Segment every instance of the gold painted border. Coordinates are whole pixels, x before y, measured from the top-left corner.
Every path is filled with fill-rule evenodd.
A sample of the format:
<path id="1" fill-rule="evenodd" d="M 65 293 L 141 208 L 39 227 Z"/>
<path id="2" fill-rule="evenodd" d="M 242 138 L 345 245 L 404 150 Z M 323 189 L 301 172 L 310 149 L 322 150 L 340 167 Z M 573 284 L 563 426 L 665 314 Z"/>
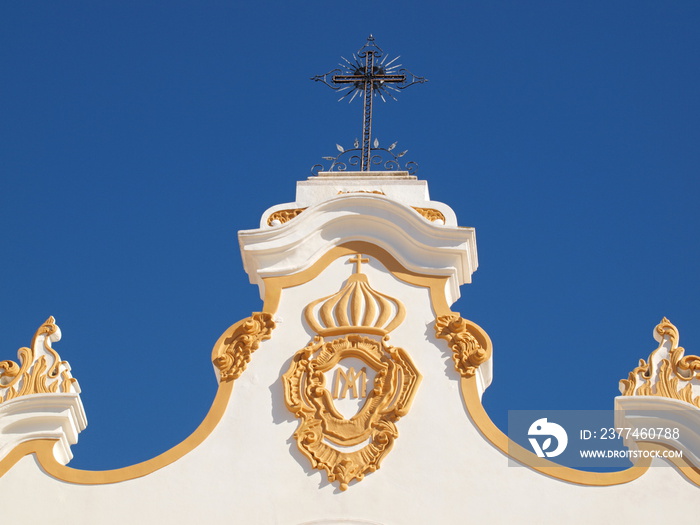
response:
<path id="1" fill-rule="evenodd" d="M 232 390 L 233 382 L 220 383 L 216 396 L 206 417 L 195 431 L 179 444 L 157 456 L 146 461 L 122 468 L 102 471 L 93 471 L 76 469 L 63 465 L 56 461 L 53 452 L 53 448 L 57 441 L 46 439 L 29 441 L 21 444 L 11 451 L 0 463 L 0 478 L 8 471 L 24 456 L 32 453 L 36 454 L 37 460 L 46 473 L 53 477 L 66 482 L 86 485 L 109 484 L 125 481 L 145 476 L 174 462 L 193 450 L 207 438 L 220 421 L 226 409 Z"/>
<path id="2" fill-rule="evenodd" d="M 360 253 L 376 258 L 398 279 L 407 283 L 427 288 L 429 289 L 432 305 L 438 315 L 450 312 L 445 295 L 445 288 L 448 278 L 447 276 L 428 276 L 407 270 L 386 250 L 374 244 L 364 241 L 351 241 L 330 249 L 308 268 L 292 275 L 265 278 L 265 295 L 263 312 L 275 313 L 278 309 L 282 290 L 288 288 L 304 284 L 315 278 L 333 262 L 340 257 Z"/>
<path id="3" fill-rule="evenodd" d="M 590 486 L 611 486 L 630 482 L 642 476 L 652 464 L 652 458 L 643 458 L 630 468 L 613 472 L 590 472 L 562 466 L 546 459 L 539 457 L 531 451 L 514 442 L 493 423 L 482 404 L 476 376 L 460 377 L 460 389 L 465 407 L 469 417 L 483 437 L 503 453 L 523 465 L 552 478 L 571 483 Z M 700 469 L 685 459 L 671 458 L 668 459 L 685 478 L 700 487 Z M 468 321 L 470 331 L 482 345 L 487 344 L 491 350 L 491 341 L 487 334 L 477 325 Z M 636 444 L 640 450 L 654 451 L 675 450 L 666 444 L 653 442 L 640 442 Z"/>
<path id="4" fill-rule="evenodd" d="M 61 464 L 54 458 L 53 449 L 58 440 L 47 439 L 35 440 L 22 443 L 16 447 L 0 461 L 0 477 L 10 470 L 21 458 L 29 454 L 35 454 L 38 462 L 47 474 L 65 482 L 88 485 L 107 484 L 125 481 L 145 476 L 178 460 L 199 446 L 212 432 L 221 420 L 226 410 L 235 381 L 220 382 L 216 395 L 208 413 L 194 432 L 174 447 L 153 458 L 140 463 L 118 469 L 95 471 L 76 469 Z M 213 355 L 226 346 L 225 342 L 242 323 L 246 322 L 249 318 L 245 318 L 232 325 L 220 337 L 214 346 Z"/>
<path id="5" fill-rule="evenodd" d="M 460 378 L 460 388 L 464 405 L 469 417 L 484 438 L 505 455 L 510 457 L 521 464 L 545 475 L 559 480 L 582 485 L 597 486 L 609 486 L 627 483 L 636 479 L 646 472 L 651 464 L 651 458 L 644 458 L 628 469 L 614 472 L 594 472 L 579 470 L 562 466 L 540 457 L 514 442 L 494 424 L 484 408 L 479 395 L 476 376 Z"/>

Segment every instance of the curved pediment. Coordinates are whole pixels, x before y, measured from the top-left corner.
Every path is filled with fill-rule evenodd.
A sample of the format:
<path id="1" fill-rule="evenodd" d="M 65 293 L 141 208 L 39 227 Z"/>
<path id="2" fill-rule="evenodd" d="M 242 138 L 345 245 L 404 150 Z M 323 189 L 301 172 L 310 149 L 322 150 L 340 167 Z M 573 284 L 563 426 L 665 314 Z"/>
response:
<path id="1" fill-rule="evenodd" d="M 459 298 L 459 285 L 471 282 L 471 276 L 478 264 L 474 229 L 440 224 L 441 220 L 431 221 L 413 207 L 379 194 L 354 193 L 340 195 L 305 209 L 280 225 L 238 232 L 245 268 L 252 282 L 259 285 L 264 298 L 264 278 L 293 274 L 310 267 L 332 248 L 351 241 L 365 241 L 387 250 L 408 270 L 422 274 L 448 277 L 447 295 L 450 303 Z"/>

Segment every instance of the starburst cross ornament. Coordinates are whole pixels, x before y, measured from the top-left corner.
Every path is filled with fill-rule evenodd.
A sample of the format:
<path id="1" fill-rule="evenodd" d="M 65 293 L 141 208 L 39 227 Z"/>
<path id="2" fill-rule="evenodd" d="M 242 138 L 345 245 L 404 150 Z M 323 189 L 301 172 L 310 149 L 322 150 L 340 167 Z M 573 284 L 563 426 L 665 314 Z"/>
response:
<path id="1" fill-rule="evenodd" d="M 359 94 L 363 99 L 362 147 L 360 161 L 362 171 L 369 171 L 371 164 L 371 150 L 372 106 L 374 97 L 378 96 L 386 103 L 386 96 L 396 100 L 392 92 L 397 92 L 417 83 L 423 83 L 427 81 L 424 77 L 419 77 L 402 68 L 400 64 L 394 64 L 400 57 L 398 56 L 387 62 L 388 56 L 374 43 L 374 37 L 370 35 L 365 45 L 356 53 L 352 55 L 352 61 L 342 57 L 343 61 L 340 66 L 323 75 L 313 76 L 312 80 L 322 82 L 334 90 L 340 92 L 346 91 L 339 100 L 348 98 L 351 103 Z M 374 148 L 379 147 L 376 139 Z M 339 147 L 341 153 L 345 151 Z M 395 143 L 389 150 L 393 149 Z"/>

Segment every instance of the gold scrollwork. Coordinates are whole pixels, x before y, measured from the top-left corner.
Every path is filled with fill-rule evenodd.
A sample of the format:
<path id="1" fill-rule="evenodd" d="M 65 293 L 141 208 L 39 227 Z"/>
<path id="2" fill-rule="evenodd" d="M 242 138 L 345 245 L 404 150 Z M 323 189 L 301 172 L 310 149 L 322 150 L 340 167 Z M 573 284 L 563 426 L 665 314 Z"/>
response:
<path id="1" fill-rule="evenodd" d="M 67 393 L 71 391 L 71 385 L 77 381 L 69 374 L 70 368 L 67 362 L 61 360 L 60 356 L 50 345 L 54 334 L 60 333 L 53 317 L 49 317 L 46 322 L 42 324 L 33 337 L 31 347 L 23 347 L 18 350 L 19 365 L 15 362 L 10 360 L 0 361 L 0 402 L 8 401 L 17 397 L 31 394 L 44 393 Z M 40 336 L 44 336 L 42 346 L 36 345 Z M 59 340 L 56 336 L 54 340 Z"/>
<path id="2" fill-rule="evenodd" d="M 683 347 L 678 346 L 679 340 L 679 331 L 665 316 L 655 328 L 655 337 L 660 342 L 659 347 L 650 354 L 648 362 L 641 358 L 639 365 L 629 373 L 628 379 L 620 380 L 620 389 L 623 396 L 641 395 L 666 397 L 687 402 L 700 408 L 700 395 L 694 397 L 692 379 L 700 379 L 700 357 L 693 355 L 684 356 L 685 351 Z M 670 348 L 666 349 L 663 343 L 666 338 L 670 341 Z"/>
<path id="3" fill-rule="evenodd" d="M 430 208 L 426 208 L 414 207 L 412 208 L 429 221 L 433 222 L 440 219 L 444 223 L 446 219 L 443 213 L 436 209 Z"/>
<path id="4" fill-rule="evenodd" d="M 259 346 L 261 342 L 271 337 L 271 332 L 275 325 L 271 314 L 263 312 L 256 312 L 250 317 L 239 323 L 230 336 L 223 341 L 225 345 L 213 359 L 213 363 L 220 371 L 220 382 L 238 379 L 246 368 L 252 354 Z"/>
<path id="5" fill-rule="evenodd" d="M 387 345 L 385 337 L 380 341 L 357 334 L 351 334 L 326 343 L 319 335 L 303 349 L 296 353 L 289 369 L 282 377 L 286 406 L 302 421 L 294 435 L 299 448 L 309 459 L 313 468 L 326 471 L 330 482 L 339 481 L 341 491 L 346 490 L 353 479 L 361 481 L 367 472 L 375 472 L 399 435 L 394 423 L 408 412 L 421 377 L 405 350 Z M 326 386 L 326 374 L 347 358 L 357 358 L 374 371 L 374 380 L 367 390 L 361 407 L 351 419 L 346 419 L 335 407 L 332 394 Z"/>
<path id="6" fill-rule="evenodd" d="M 438 317 L 435 323 L 436 337 L 447 340 L 452 352 L 456 370 L 463 377 L 473 377 L 478 367 L 491 357 L 491 350 L 489 345 L 482 345 L 470 329 L 469 322 L 456 313 Z"/>
<path id="7" fill-rule="evenodd" d="M 267 225 L 272 226 L 274 221 L 279 221 L 280 224 L 283 224 L 298 216 L 302 212 L 307 209 L 306 207 L 304 208 L 300 208 L 279 210 L 271 213 L 267 220 Z"/>

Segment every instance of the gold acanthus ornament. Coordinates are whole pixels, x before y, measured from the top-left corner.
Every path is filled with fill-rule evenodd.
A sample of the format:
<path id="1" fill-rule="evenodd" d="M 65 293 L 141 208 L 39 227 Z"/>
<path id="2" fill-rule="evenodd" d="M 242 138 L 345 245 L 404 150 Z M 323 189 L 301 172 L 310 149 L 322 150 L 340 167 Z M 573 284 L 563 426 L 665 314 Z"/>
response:
<path id="1" fill-rule="evenodd" d="M 276 326 L 271 314 L 263 312 L 256 312 L 250 317 L 238 323 L 232 334 L 224 340 L 224 345 L 213 358 L 213 362 L 220 372 L 220 382 L 238 379 L 246 368 L 252 354 L 259 346 L 261 342 L 271 337 L 271 332 Z"/>
<path id="2" fill-rule="evenodd" d="M 422 377 L 405 350 L 388 345 L 389 333 L 405 319 L 405 306 L 398 300 L 375 290 L 370 286 L 367 276 L 361 272 L 361 264 L 370 260 L 358 254 L 350 262 L 357 264 L 356 272 L 351 275 L 339 292 L 312 302 L 305 308 L 304 315 L 309 325 L 317 334 L 307 346 L 295 354 L 289 369 L 282 377 L 286 407 L 301 421 L 294 435 L 299 449 L 309 460 L 313 468 L 326 471 L 330 482 L 338 481 L 341 490 L 345 491 L 353 480 L 361 481 L 367 473 L 377 470 L 398 436 L 396 422 L 407 413 Z M 357 402 L 347 416 L 338 407 L 345 401 L 346 393 Z M 325 342 L 323 336 L 345 336 Z"/>
<path id="3" fill-rule="evenodd" d="M 453 353 L 452 357 L 457 371 L 462 377 L 470 377 L 475 375 L 477 368 L 491 357 L 491 350 L 489 345 L 481 344 L 475 335 L 478 332 L 470 330 L 469 322 L 456 313 L 448 315 L 441 316 L 436 319 L 435 325 L 436 337 L 447 340 Z"/>
<path id="4" fill-rule="evenodd" d="M 655 328 L 654 335 L 659 344 L 658 348 L 650 354 L 648 362 L 641 358 L 639 365 L 629 373 L 628 379 L 620 380 L 620 390 L 623 396 L 659 396 L 684 401 L 700 408 L 700 395 L 694 395 L 694 385 L 700 389 L 700 357 L 695 355 L 685 355 L 685 349 L 679 346 L 679 331 L 665 316 Z"/>
<path id="5" fill-rule="evenodd" d="M 18 356 L 19 364 L 10 360 L 0 361 L 0 403 L 22 396 L 31 394 L 79 392 L 77 380 L 71 376 L 69 364 L 61 359 L 58 353 L 51 347 L 51 343 L 60 340 L 60 331 L 53 317 L 49 317 L 39 328 L 33 336 L 31 347 L 23 347 L 18 350 Z"/>

